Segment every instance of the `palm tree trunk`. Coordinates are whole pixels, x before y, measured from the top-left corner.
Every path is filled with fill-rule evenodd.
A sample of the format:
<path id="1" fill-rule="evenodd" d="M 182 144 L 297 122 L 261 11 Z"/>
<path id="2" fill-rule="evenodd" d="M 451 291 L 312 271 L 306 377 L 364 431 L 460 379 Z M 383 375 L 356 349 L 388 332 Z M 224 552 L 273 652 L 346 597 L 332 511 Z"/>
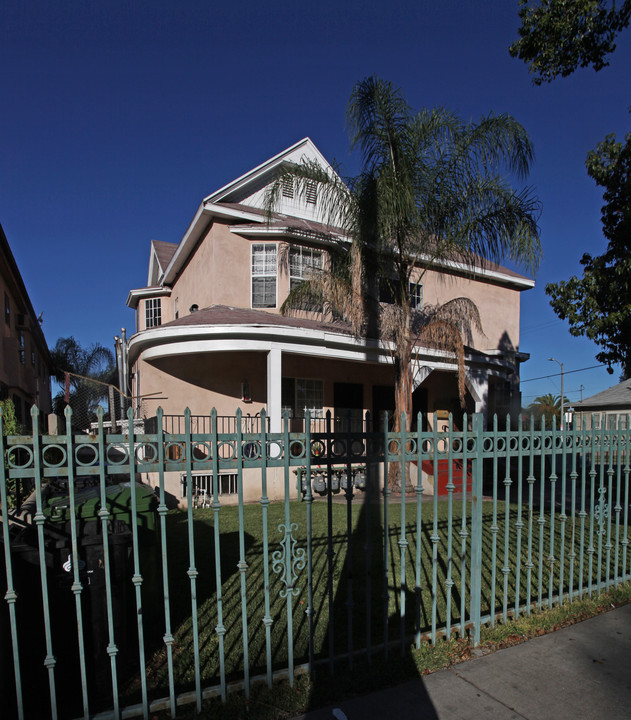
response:
<path id="1" fill-rule="evenodd" d="M 410 432 L 412 421 L 412 367 L 411 363 L 412 351 L 412 343 L 408 340 L 399 342 L 397 346 L 394 365 L 395 371 L 395 405 L 394 432 Z M 409 462 L 405 462 L 405 479 L 402 483 L 400 462 L 389 463 L 388 482 L 391 489 L 400 492 L 407 492 L 412 490 Z"/>

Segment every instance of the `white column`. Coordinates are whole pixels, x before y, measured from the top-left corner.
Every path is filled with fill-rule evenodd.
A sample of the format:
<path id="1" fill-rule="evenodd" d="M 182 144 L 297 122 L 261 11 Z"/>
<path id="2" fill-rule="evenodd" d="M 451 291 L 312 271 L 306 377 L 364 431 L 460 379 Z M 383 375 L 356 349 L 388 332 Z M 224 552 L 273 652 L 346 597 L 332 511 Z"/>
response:
<path id="1" fill-rule="evenodd" d="M 280 348 L 273 348 L 268 352 L 267 359 L 267 412 L 270 422 L 270 432 L 281 432 L 282 428 L 282 396 L 281 389 L 282 385 L 281 381 L 282 375 L 282 353 Z"/>
<path id="2" fill-rule="evenodd" d="M 434 368 L 427 365 L 419 366 L 418 364 L 414 364 L 412 384 L 413 384 L 413 392 L 426 380 L 429 375 L 433 372 Z"/>
<path id="3" fill-rule="evenodd" d="M 487 371 L 481 370 L 474 370 L 468 369 L 466 372 L 465 383 L 474 401 L 476 413 L 483 413 L 485 426 L 486 425 L 488 410 L 488 375 Z"/>

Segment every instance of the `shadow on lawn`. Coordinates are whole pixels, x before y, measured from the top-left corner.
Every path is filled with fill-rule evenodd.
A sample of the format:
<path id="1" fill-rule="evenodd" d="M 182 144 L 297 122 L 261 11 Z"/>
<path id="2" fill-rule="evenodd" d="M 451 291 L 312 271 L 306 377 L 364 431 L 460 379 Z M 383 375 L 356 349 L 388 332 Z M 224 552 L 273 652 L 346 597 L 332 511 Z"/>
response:
<path id="1" fill-rule="evenodd" d="M 409 692 L 405 698 L 406 707 L 381 707 L 379 697 L 374 698 L 373 717 L 395 712 L 411 711 L 427 720 L 438 720 L 438 716 L 421 679 L 409 642 L 410 619 L 422 617 L 421 596 L 404 584 L 401 591 L 400 579 L 390 576 L 396 566 L 391 556 L 393 544 L 390 539 L 390 528 L 379 532 L 382 495 L 375 483 L 368 479 L 365 499 L 353 521 L 352 495 L 346 495 L 348 519 L 344 563 L 334 592 L 331 512 L 328 513 L 329 569 L 326 580 L 328 587 L 327 657 L 316 665 L 312 678 L 310 697 L 306 706 L 306 711 L 332 704 L 344 710 L 347 701 L 358 695 L 364 695 L 378 688 L 390 687 L 415 677 L 419 678 L 412 701 Z M 392 586 L 397 588 L 396 611 L 391 613 Z M 332 500 L 330 494 L 327 498 L 330 511 Z M 387 547 L 383 537 L 388 539 Z"/>

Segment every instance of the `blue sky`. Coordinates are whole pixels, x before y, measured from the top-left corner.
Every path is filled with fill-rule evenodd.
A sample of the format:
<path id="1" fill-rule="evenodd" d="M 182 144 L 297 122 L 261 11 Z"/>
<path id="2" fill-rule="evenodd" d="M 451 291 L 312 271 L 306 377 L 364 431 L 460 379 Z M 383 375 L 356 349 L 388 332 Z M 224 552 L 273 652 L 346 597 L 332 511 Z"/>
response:
<path id="1" fill-rule="evenodd" d="M 521 349 L 532 356 L 522 369 L 522 381 L 560 372 L 557 364 L 546 361 L 551 355 L 565 364 L 566 394 L 572 401 L 595 393 L 619 381 L 602 368 L 580 370 L 595 365 L 595 345 L 572 336 L 550 309 L 543 286 L 579 272 L 582 253 L 601 254 L 605 246 L 600 223 L 601 193 L 584 169 L 585 154 L 612 131 L 621 139 L 630 128 L 629 69 L 631 65 L 631 29 L 621 36 L 610 67 L 598 73 L 585 69 L 545 87 L 532 86 L 526 67 L 507 53 L 518 26 L 518 0 L 329 1 L 307 7 L 298 2 L 234 2 L 230 5 L 196 0 L 4 1 L 0 9 L 0 217 L 37 313 L 44 312 L 43 330 L 51 347 L 60 336 L 74 335 L 83 345 L 99 342 L 110 347 L 121 327 L 134 331 L 133 312 L 124 305 L 129 289 L 146 284 L 150 239 L 179 242 L 201 198 L 303 137 L 310 136 L 326 156 L 341 163 L 350 175 L 357 169 L 357 159 L 349 155 L 343 112 L 354 82 L 374 73 L 400 86 L 412 107 L 446 106 L 470 120 L 490 111 L 511 113 L 525 126 L 535 144 L 536 160 L 528 180 L 544 204 L 540 223 L 545 256 L 536 279 L 536 288 L 522 294 Z M 559 376 L 522 383 L 524 405 L 538 394 L 561 391 Z"/>

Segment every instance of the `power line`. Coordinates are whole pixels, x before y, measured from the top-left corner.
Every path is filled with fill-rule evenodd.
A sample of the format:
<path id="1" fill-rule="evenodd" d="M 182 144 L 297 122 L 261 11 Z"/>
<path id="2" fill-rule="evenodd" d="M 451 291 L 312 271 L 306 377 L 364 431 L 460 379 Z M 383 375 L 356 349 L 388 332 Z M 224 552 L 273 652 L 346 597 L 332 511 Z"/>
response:
<path id="1" fill-rule="evenodd" d="M 546 323 L 535 325 L 521 329 L 520 333 L 521 335 L 532 332 L 541 330 L 542 329 L 550 327 L 557 324 L 560 321 L 558 320 L 553 320 Z"/>
<path id="2" fill-rule="evenodd" d="M 559 372 L 547 375 L 519 381 L 522 384 L 529 382 L 543 379 L 547 379 L 560 376 L 562 373 Z M 566 371 L 562 374 L 566 375 L 579 372 L 590 370 L 596 368 L 603 367 L 607 367 L 603 364 L 596 365 L 574 370 Z"/>

